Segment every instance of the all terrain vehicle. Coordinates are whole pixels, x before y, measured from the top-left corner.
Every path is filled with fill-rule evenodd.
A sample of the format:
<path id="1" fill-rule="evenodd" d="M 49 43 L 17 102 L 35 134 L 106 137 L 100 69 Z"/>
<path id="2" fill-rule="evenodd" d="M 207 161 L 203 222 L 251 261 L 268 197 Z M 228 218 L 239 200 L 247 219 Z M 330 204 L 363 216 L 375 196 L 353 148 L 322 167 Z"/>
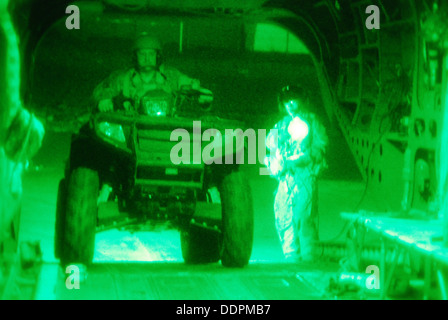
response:
<path id="1" fill-rule="evenodd" d="M 63 264 L 74 263 L 90 264 L 94 256 L 95 233 L 105 228 L 167 220 L 180 231 L 182 255 L 186 263 L 195 264 L 221 261 L 226 267 L 242 267 L 248 263 L 251 254 L 253 235 L 253 214 L 250 188 L 241 165 L 236 164 L 236 156 L 244 151 L 244 144 L 232 144 L 230 155 L 227 147 L 219 156 L 223 158 L 222 164 L 206 164 L 201 156 L 204 146 L 195 149 L 196 138 L 209 128 L 217 129 L 220 133 L 238 126 L 238 122 L 207 115 L 197 102 L 198 92 L 191 89 L 179 91 L 174 98 L 161 92 L 150 92 L 138 102 L 132 111 L 116 108 L 116 112 L 94 113 L 88 123 L 72 136 L 70 155 L 64 178 L 60 181 L 58 190 L 55 247 L 55 254 Z M 188 155 L 201 161 L 174 164 L 170 156 L 177 141 L 171 141 L 171 134 L 175 129 L 186 130 L 192 139 L 185 141 L 193 151 Z M 99 198 L 104 197 L 106 191 L 106 200 L 117 202 L 120 214 L 112 217 L 103 218 L 98 213 Z M 201 120 L 200 133 L 193 125 L 194 120 Z M 231 140 L 225 140 L 225 134 L 219 135 L 224 145 Z M 229 155 L 234 160 L 232 164 L 228 164 Z M 115 106 L 121 106 L 122 102 L 114 101 Z"/>

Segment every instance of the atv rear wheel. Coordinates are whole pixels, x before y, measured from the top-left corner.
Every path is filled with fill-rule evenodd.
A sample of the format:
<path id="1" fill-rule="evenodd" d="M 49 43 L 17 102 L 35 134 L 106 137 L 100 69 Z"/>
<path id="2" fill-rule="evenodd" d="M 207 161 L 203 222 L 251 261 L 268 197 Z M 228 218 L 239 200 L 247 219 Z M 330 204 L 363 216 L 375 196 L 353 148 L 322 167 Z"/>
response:
<path id="1" fill-rule="evenodd" d="M 223 250 L 221 259 L 224 267 L 243 267 L 248 264 L 251 255 L 253 242 L 253 234 L 254 222 L 252 196 L 248 180 L 243 171 L 239 169 L 232 171 L 223 177 L 219 186 L 222 206 L 222 221 L 223 243 Z"/>
<path id="2" fill-rule="evenodd" d="M 66 212 L 62 230 L 63 238 L 61 242 L 60 253 L 60 259 L 62 264 L 77 263 L 81 263 L 86 265 L 90 264 L 93 258 L 94 251 L 96 220 L 97 222 L 97 202 L 99 190 L 99 177 L 96 171 L 86 168 L 77 168 L 71 172 L 67 190 Z"/>

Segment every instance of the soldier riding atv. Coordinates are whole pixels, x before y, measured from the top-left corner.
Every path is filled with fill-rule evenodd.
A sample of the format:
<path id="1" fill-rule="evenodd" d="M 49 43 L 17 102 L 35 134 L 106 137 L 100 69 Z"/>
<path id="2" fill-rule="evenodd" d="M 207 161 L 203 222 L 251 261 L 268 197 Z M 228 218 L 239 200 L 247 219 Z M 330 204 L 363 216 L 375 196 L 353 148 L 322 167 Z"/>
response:
<path id="1" fill-rule="evenodd" d="M 237 128 L 240 123 L 211 116 L 204 116 L 205 111 L 209 111 L 213 97 L 210 91 L 199 86 L 199 81 L 191 79 L 175 69 L 164 66 L 160 44 L 154 38 L 145 35 L 138 37 L 134 49 L 138 67 L 125 72 L 115 73 L 97 87 L 94 94 L 100 112 L 94 112 L 90 120 L 72 139 L 70 155 L 65 174 L 59 185 L 57 207 L 55 253 L 62 264 L 75 263 L 89 264 L 93 260 L 95 233 L 108 225 L 113 227 L 129 224 L 166 220 L 180 230 L 182 254 L 186 263 L 205 263 L 221 261 L 225 267 L 242 267 L 248 263 L 252 251 L 253 229 L 252 199 L 248 181 L 235 158 L 244 153 L 244 144 L 233 146 L 233 136 L 229 140 L 223 135 L 215 135 L 214 139 L 219 140 L 226 146 L 225 153 L 214 155 L 204 162 L 201 149 L 193 148 L 192 158 L 200 157 L 200 162 L 174 164 L 171 158 L 173 148 L 178 142 L 172 140 L 172 133 L 179 128 L 193 134 L 192 145 L 198 132 L 194 131 L 193 120 L 201 120 L 201 133 L 209 128 L 219 130 Z M 98 203 L 109 200 L 118 202 L 120 216 L 104 221 L 98 216 Z M 234 159 L 231 164 L 225 163 L 216 158 L 230 158 Z"/>

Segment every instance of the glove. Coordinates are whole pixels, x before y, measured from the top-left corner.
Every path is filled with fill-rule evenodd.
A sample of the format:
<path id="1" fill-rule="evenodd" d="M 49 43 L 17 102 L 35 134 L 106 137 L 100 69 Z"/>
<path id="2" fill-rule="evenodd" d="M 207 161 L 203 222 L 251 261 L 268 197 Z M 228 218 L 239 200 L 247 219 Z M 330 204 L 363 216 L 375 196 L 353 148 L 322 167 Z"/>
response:
<path id="1" fill-rule="evenodd" d="M 106 112 L 113 111 L 114 108 L 113 103 L 111 99 L 104 99 L 99 102 L 98 108 L 100 112 Z"/>
<path id="2" fill-rule="evenodd" d="M 211 103 L 213 100 L 213 95 L 212 91 L 209 90 L 204 88 L 200 88 L 198 91 L 201 93 L 198 98 L 198 102 L 201 104 Z"/>

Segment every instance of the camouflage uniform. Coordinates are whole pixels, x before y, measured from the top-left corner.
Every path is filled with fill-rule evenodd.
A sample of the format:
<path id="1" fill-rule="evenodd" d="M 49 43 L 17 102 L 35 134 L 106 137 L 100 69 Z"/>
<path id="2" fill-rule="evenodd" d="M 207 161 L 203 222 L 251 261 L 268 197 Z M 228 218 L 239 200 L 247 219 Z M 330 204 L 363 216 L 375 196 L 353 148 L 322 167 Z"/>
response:
<path id="1" fill-rule="evenodd" d="M 268 167 L 279 182 L 274 205 L 276 227 L 285 257 L 293 257 L 298 256 L 305 260 L 312 259 L 314 251 L 314 242 L 318 240 L 317 217 L 317 177 L 322 168 L 326 166 L 324 155 L 327 142 L 327 136 L 324 128 L 317 120 L 313 114 L 309 113 L 300 116 L 309 127 L 305 138 L 299 142 L 292 140 L 288 132 L 288 128 L 293 118 L 287 116 L 275 125 L 274 129 L 278 129 L 278 145 L 269 145 L 271 153 L 268 159 Z M 287 157 L 299 154 L 300 151 L 311 160 L 303 166 L 295 165 L 291 167 L 285 167 L 285 161 Z M 268 134 L 268 141 L 272 141 L 273 131 Z"/>
<path id="2" fill-rule="evenodd" d="M 0 260 L 1 262 L 4 240 L 16 237 L 18 223 L 22 198 L 22 175 L 24 166 L 35 154 L 40 148 L 45 131 L 41 122 L 28 111 L 23 108 L 19 90 L 20 86 L 20 57 L 17 37 L 7 7 L 8 1 L 0 1 Z M 0 280 L 3 265 L 0 265 Z"/>
<path id="3" fill-rule="evenodd" d="M 178 91 L 183 86 L 190 86 L 193 88 L 199 88 L 200 86 L 199 80 L 193 79 L 185 75 L 176 69 L 162 65 L 149 82 L 144 82 L 137 70 L 133 68 L 126 71 L 118 71 L 113 73 L 96 87 L 93 94 L 94 100 L 98 102 L 105 99 L 112 99 L 118 97 L 131 102 L 136 105 L 141 97 L 143 97 L 148 91 L 155 90 L 162 90 L 168 93 L 172 93 Z"/>

